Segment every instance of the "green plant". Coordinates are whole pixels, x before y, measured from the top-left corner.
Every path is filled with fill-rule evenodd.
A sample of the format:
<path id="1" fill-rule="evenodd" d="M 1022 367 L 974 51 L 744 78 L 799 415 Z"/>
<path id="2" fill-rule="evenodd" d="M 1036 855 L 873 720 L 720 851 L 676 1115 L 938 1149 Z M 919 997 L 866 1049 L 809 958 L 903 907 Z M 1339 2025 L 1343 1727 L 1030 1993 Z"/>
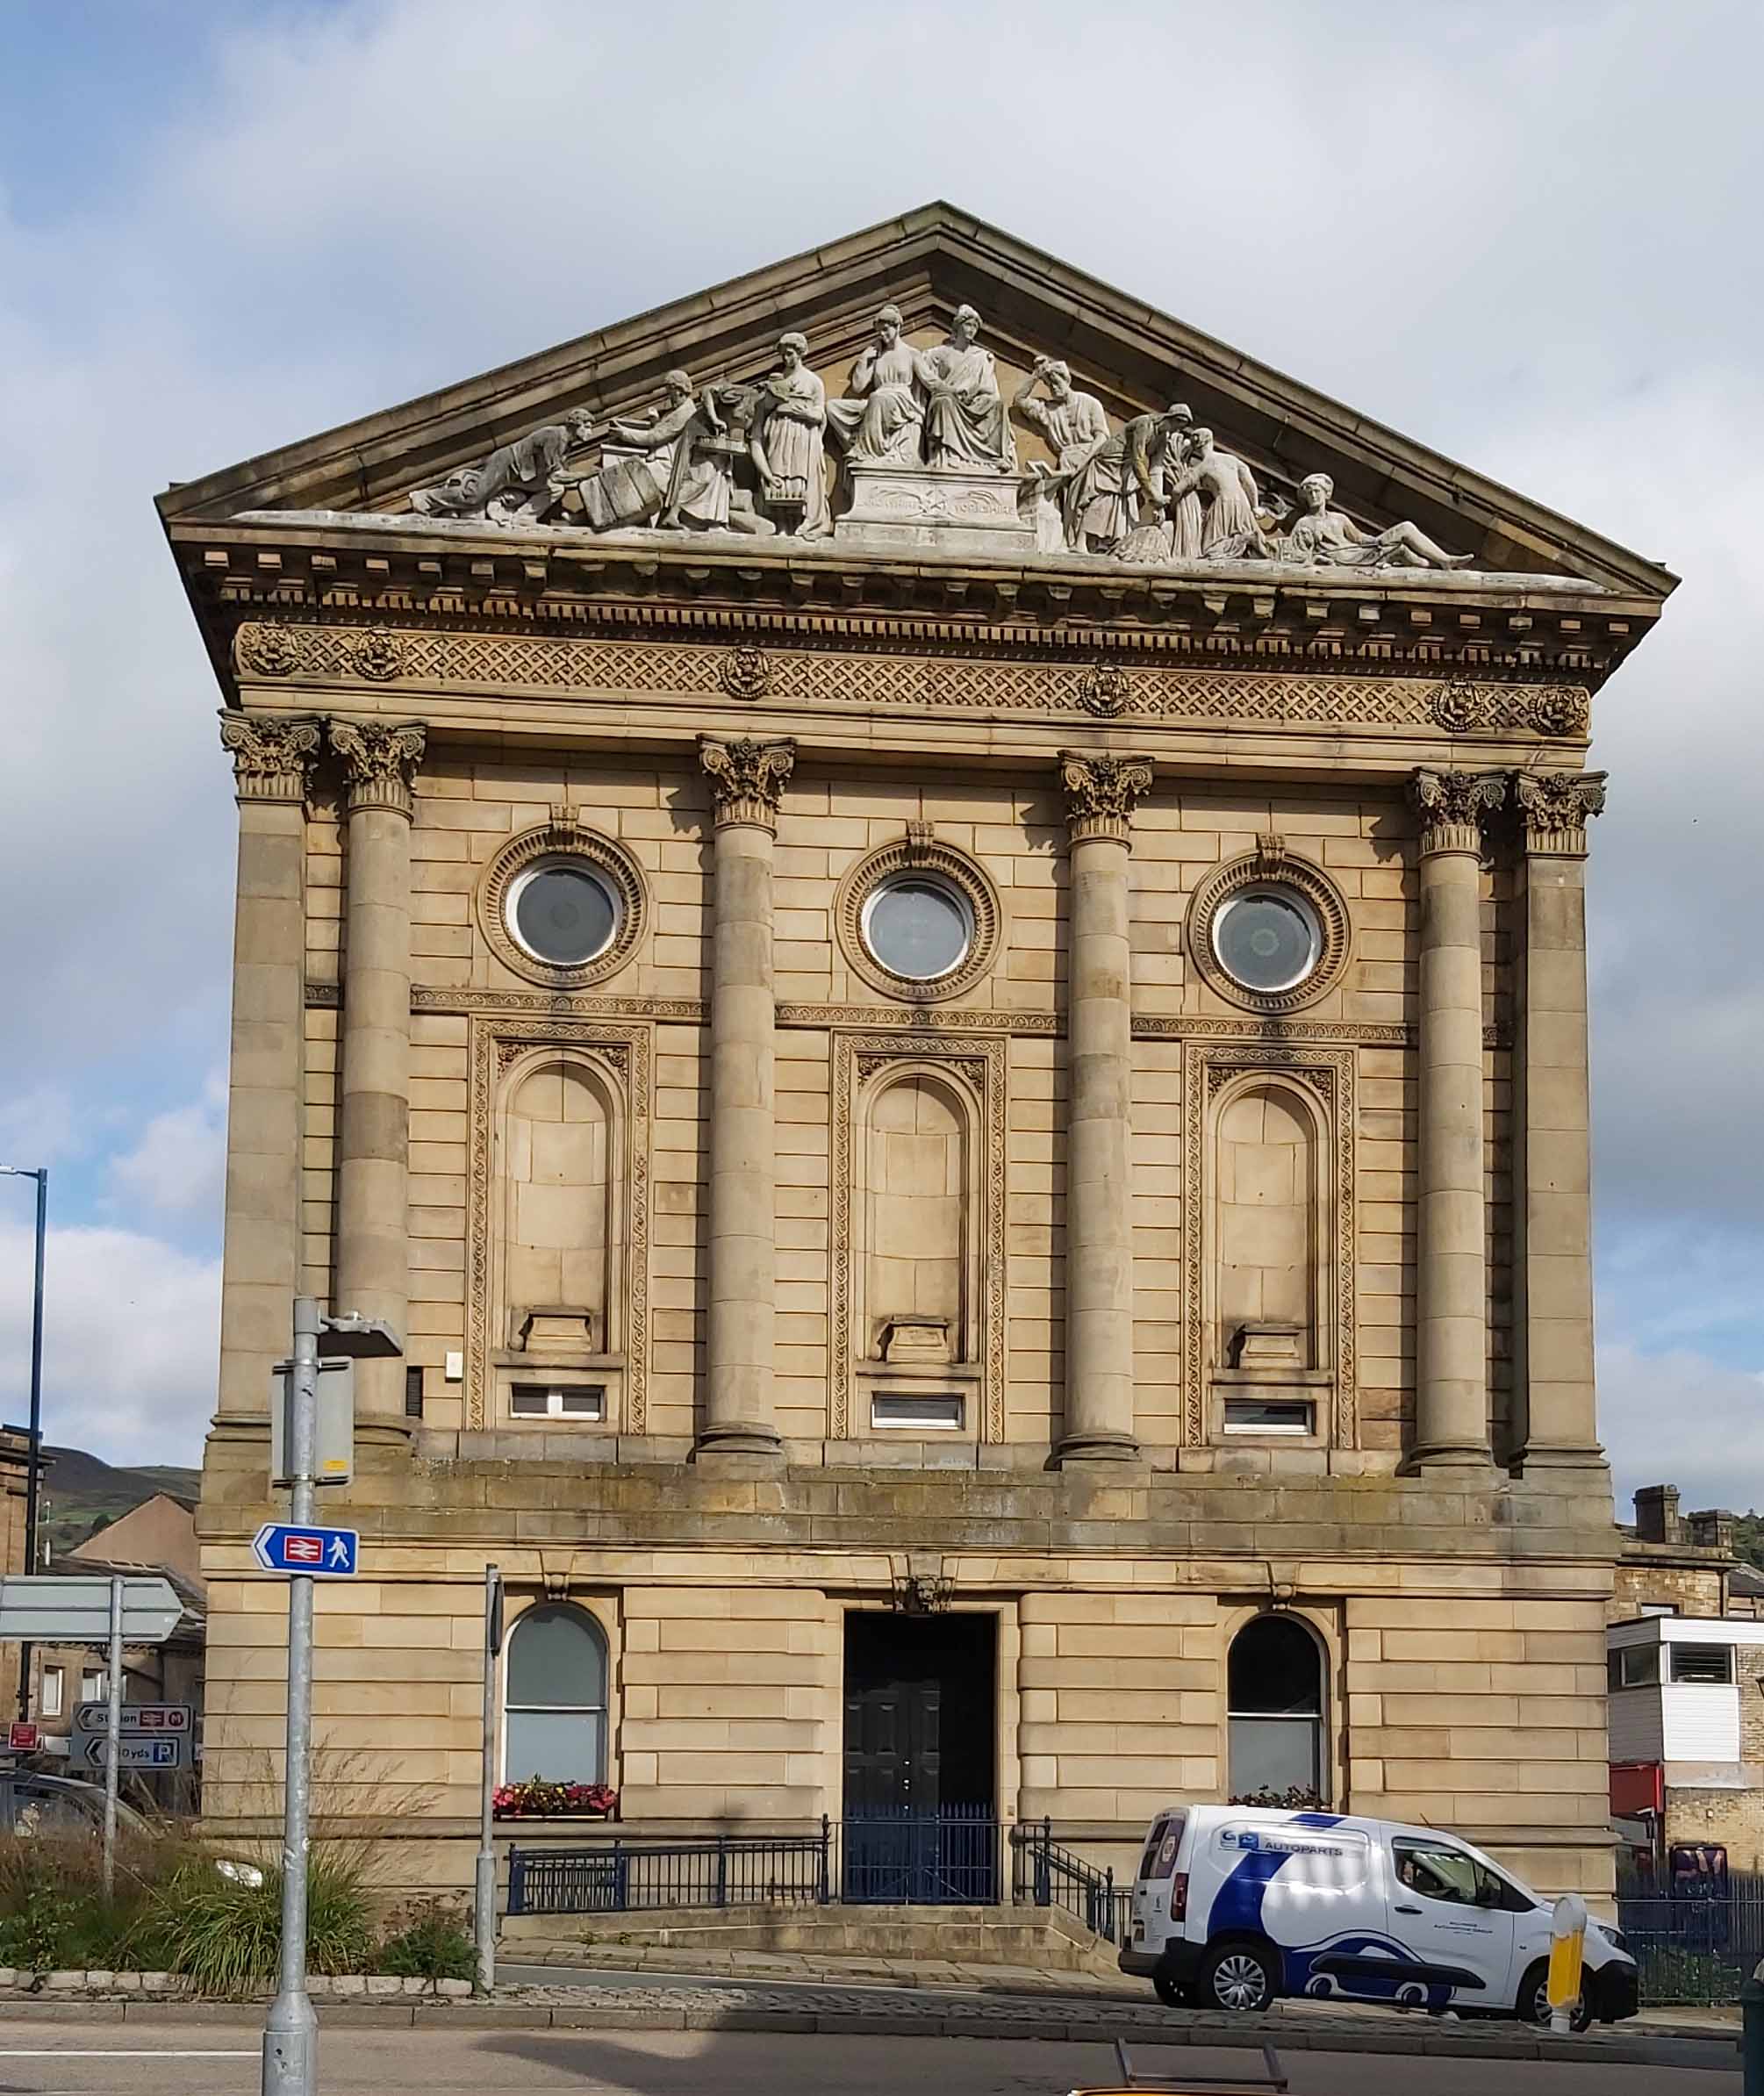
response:
<path id="1" fill-rule="evenodd" d="M 114 1886 L 108 1893 L 104 1890 L 101 1847 L 97 1839 L 81 1833 L 60 1832 L 0 1838 L 0 1962 L 35 1970 L 85 1967 L 118 1968 L 130 1965 L 129 1942 L 154 1891 L 188 1857 L 188 1837 L 170 1827 L 129 1822 L 118 1829 Z"/>
<path id="2" fill-rule="evenodd" d="M 386 1939 L 375 1956 L 375 1969 L 383 1973 L 428 1980 L 475 1978 L 477 1969 L 477 1951 L 457 1913 L 440 1901 L 418 1902 L 410 1911 L 406 1926 Z"/>
<path id="3" fill-rule="evenodd" d="M 278 1866 L 266 1870 L 261 1885 L 226 1878 L 202 1863 L 185 1866 L 154 1893 L 132 1947 L 152 1953 L 163 1968 L 192 1980 L 202 1993 L 233 1999 L 262 1989 L 273 1982 L 280 1959 L 283 1874 Z M 308 1868 L 307 1957 L 311 1970 L 327 1975 L 362 1970 L 374 1942 L 361 1861 L 348 1852 L 315 1851 Z"/>
<path id="4" fill-rule="evenodd" d="M 45 1879 L 28 1885 L 18 1908 L 0 1920 L 0 1961 L 17 1968 L 38 1972 L 64 1968 L 68 1962 L 67 1949 L 79 1915 L 79 1905 Z"/>

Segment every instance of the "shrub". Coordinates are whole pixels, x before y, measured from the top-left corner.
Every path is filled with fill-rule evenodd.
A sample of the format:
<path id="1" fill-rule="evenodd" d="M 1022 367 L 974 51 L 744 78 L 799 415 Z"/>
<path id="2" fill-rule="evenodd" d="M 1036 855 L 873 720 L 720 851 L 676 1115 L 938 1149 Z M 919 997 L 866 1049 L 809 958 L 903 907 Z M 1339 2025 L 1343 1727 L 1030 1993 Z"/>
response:
<path id="1" fill-rule="evenodd" d="M 457 1913 L 439 1901 L 424 1901 L 410 1908 L 406 1926 L 386 1939 L 375 1957 L 375 1970 L 384 1973 L 434 1981 L 443 1979 L 472 1980 L 477 1973 L 477 1949 Z"/>
<path id="2" fill-rule="evenodd" d="M 259 1886 L 240 1883 L 201 1863 L 186 1865 L 154 1893 L 131 1947 L 147 1960 L 191 1980 L 202 1993 L 236 1999 L 272 1985 L 279 1967 L 283 1873 L 278 1866 L 267 1870 Z M 326 1975 L 361 1971 L 368 1962 L 374 1939 L 361 1862 L 348 1851 L 313 1853 L 308 1869 L 307 1958 L 310 1969 Z"/>
<path id="3" fill-rule="evenodd" d="M 547 1781 L 536 1777 L 499 1787 L 493 1792 L 493 1811 L 496 1817 L 528 1816 L 618 1816 L 619 1793 L 605 1784 Z"/>
<path id="4" fill-rule="evenodd" d="M 107 1895 L 103 1887 L 102 1844 L 97 1838 L 68 1833 L 0 1838 L 0 1962 L 34 1970 L 86 1967 L 113 1968 L 130 1964 L 128 1943 L 159 1886 L 175 1872 L 187 1851 L 169 1827 L 125 1823 L 118 1831 L 113 1890 Z"/>

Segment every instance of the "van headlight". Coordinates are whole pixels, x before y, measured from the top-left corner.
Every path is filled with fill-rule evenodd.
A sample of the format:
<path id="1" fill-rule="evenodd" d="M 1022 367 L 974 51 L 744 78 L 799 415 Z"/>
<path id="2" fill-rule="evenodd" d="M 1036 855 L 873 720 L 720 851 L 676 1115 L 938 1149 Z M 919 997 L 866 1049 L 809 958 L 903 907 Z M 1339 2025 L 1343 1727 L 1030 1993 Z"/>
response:
<path id="1" fill-rule="evenodd" d="M 265 1882 L 263 1871 L 257 1866 L 248 1863 L 227 1859 L 219 1859 L 215 1866 L 219 1873 L 228 1880 L 252 1890 L 261 1889 Z"/>

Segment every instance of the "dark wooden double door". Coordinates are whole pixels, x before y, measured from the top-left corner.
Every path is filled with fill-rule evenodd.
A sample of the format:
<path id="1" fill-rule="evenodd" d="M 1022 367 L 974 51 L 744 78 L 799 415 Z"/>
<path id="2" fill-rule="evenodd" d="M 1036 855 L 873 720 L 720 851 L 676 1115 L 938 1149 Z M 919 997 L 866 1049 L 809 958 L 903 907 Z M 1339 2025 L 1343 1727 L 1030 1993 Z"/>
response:
<path id="1" fill-rule="evenodd" d="M 916 1616 L 854 1613 L 847 1617 L 844 1711 L 844 1816 L 842 1889 L 847 1900 L 888 1904 L 988 1904 L 998 1898 L 1000 1858 L 994 1785 L 995 1619 L 989 1615 Z"/>

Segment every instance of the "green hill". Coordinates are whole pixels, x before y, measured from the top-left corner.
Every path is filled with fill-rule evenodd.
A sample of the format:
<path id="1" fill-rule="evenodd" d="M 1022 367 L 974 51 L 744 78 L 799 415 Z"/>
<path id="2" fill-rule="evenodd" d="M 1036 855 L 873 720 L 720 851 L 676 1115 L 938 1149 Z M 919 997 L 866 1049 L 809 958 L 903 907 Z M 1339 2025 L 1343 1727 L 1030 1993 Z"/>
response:
<path id="1" fill-rule="evenodd" d="M 39 1532 L 53 1554 L 61 1555 L 87 1540 L 96 1527 L 113 1521 L 157 1494 L 165 1493 L 193 1504 L 199 1490 L 199 1471 L 184 1467 L 160 1465 L 124 1468 L 113 1466 L 82 1450 L 44 1446 L 45 1469 L 40 1486 Z"/>

